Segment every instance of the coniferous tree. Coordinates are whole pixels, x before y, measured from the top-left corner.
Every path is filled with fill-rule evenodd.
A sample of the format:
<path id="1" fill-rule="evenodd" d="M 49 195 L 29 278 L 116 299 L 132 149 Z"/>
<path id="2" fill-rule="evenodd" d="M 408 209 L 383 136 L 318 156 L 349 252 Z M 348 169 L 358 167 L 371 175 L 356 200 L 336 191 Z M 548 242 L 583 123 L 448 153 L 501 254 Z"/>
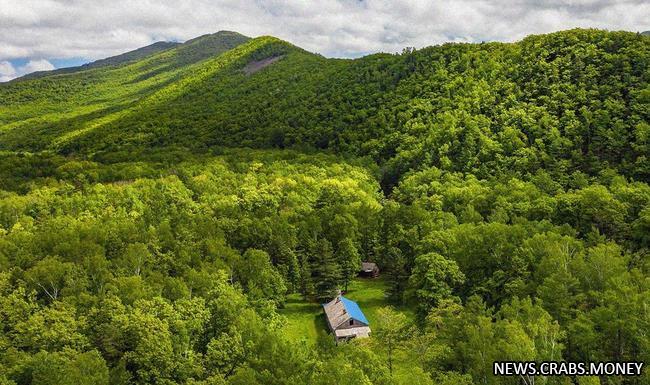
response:
<path id="1" fill-rule="evenodd" d="M 315 295 L 316 299 L 322 302 L 329 300 L 336 296 L 339 289 L 339 285 L 341 280 L 341 270 L 333 254 L 330 242 L 325 239 L 320 239 L 317 244 L 314 257 L 314 263 L 312 269 L 312 277 L 314 284 Z"/>
<path id="2" fill-rule="evenodd" d="M 350 282 L 357 274 L 360 268 L 361 260 L 359 253 L 350 238 L 346 238 L 339 242 L 337 250 L 337 261 L 341 268 L 341 274 L 343 287 L 346 292 Z"/>

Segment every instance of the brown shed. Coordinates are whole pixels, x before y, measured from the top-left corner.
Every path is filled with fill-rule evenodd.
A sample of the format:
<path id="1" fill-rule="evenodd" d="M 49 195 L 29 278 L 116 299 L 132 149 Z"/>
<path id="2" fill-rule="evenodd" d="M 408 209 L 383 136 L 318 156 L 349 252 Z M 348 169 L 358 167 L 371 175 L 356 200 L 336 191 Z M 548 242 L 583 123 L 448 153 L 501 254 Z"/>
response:
<path id="1" fill-rule="evenodd" d="M 375 278 L 379 276 L 379 269 L 376 263 L 372 262 L 362 262 L 361 265 L 361 269 L 359 273 L 360 276 L 369 277 Z"/>

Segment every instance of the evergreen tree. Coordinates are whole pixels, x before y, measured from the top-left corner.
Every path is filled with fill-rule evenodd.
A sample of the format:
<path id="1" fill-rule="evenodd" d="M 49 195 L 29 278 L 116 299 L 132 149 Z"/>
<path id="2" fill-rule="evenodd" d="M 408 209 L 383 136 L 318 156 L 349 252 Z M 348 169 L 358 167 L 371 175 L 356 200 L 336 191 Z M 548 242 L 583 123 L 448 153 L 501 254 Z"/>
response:
<path id="1" fill-rule="evenodd" d="M 330 242 L 323 238 L 317 242 L 312 269 L 312 277 L 314 284 L 315 295 L 316 299 L 322 302 L 328 301 L 337 295 L 339 289 L 339 285 L 341 281 L 341 270 L 336 260 L 333 255 Z"/>
<path id="2" fill-rule="evenodd" d="M 348 286 L 350 282 L 357 274 L 360 268 L 361 262 L 361 258 L 355 246 L 350 238 L 346 238 L 338 243 L 336 260 L 341 267 L 341 274 L 344 291 L 348 291 Z"/>

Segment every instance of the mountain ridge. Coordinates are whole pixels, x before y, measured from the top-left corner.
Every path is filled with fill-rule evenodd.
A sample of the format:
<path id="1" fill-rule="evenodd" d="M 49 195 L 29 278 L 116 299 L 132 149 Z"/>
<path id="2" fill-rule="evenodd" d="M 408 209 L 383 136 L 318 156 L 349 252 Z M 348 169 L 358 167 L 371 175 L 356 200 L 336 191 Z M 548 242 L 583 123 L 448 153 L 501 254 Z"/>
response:
<path id="1" fill-rule="evenodd" d="M 115 67 L 131 63 L 148 58 L 152 56 L 168 50 L 176 48 L 178 52 L 180 65 L 186 65 L 206 59 L 213 55 L 234 47 L 250 39 L 250 38 L 236 32 L 230 31 L 219 31 L 212 34 L 206 34 L 183 42 L 159 41 L 137 49 L 113 56 L 101 59 L 78 66 L 61 68 L 48 71 L 37 71 L 12 80 L 14 82 L 28 80 L 50 76 L 74 73 L 91 69 L 106 67 Z"/>
<path id="2" fill-rule="evenodd" d="M 151 146 L 179 146 L 202 151 L 216 146 L 266 148 L 309 148 L 370 157 L 385 168 L 386 186 L 390 186 L 408 170 L 411 164 L 448 165 L 458 171 L 479 168 L 478 174 L 486 177 L 498 168 L 513 168 L 525 173 L 529 166 L 512 164 L 527 151 L 542 152 L 534 168 L 571 167 L 590 173 L 599 172 L 605 162 L 643 179 L 650 174 L 642 165 L 648 149 L 642 145 L 624 152 L 622 143 L 634 140 L 636 125 L 646 119 L 641 111 L 644 100 L 638 85 L 644 84 L 644 70 L 650 50 L 647 39 L 636 33 L 578 29 L 543 35 L 532 35 L 516 43 L 446 44 L 395 54 L 377 54 L 355 59 L 328 59 L 271 36 L 250 39 L 232 32 L 223 32 L 198 38 L 120 68 L 93 70 L 40 81 L 38 95 L 28 81 L 0 88 L 0 94 L 9 104 L 0 114 L 0 148 L 12 151 L 50 151 L 92 157 L 110 157 L 113 153 Z M 617 126 L 599 122 L 584 132 L 576 132 L 570 125 L 585 127 L 586 112 L 618 121 Z M 536 123 L 517 121 L 510 110 L 516 107 L 535 117 Z M 256 72 L 247 74 L 246 65 L 256 62 L 270 63 Z M 574 100 L 569 109 L 557 109 L 558 102 L 567 98 Z M 546 146 L 564 149 L 548 157 Z M 623 61 L 625 75 L 611 71 Z M 459 135 L 453 142 L 443 145 L 444 136 Z M 621 141 L 605 141 L 605 137 L 623 135 Z M 557 89 L 543 85 L 550 81 L 564 86 Z M 631 106 L 626 110 L 614 108 L 618 104 Z M 433 154 L 426 148 L 443 146 Z M 616 103 L 603 99 L 605 94 Z"/>
<path id="3" fill-rule="evenodd" d="M 181 44 L 176 42 L 159 41 L 152 44 L 129 51 L 118 55 L 112 56 L 77 66 L 60 68 L 48 71 L 37 71 L 12 80 L 17 81 L 33 79 L 48 76 L 63 74 L 67 74 L 91 69 L 124 64 L 142 59 L 154 54 L 160 52 L 173 48 Z"/>
<path id="4" fill-rule="evenodd" d="M 204 40 L 210 40 L 220 35 L 228 35 L 241 38 L 244 41 L 251 38 L 234 31 L 223 30 L 210 34 L 205 34 L 182 42 L 166 41 L 158 41 L 146 46 L 142 47 L 116 55 L 100 59 L 77 66 L 58 68 L 53 70 L 41 71 L 36 71 L 11 80 L 10 82 L 33 79 L 47 76 L 72 73 L 90 69 L 123 64 L 139 60 L 163 51 L 181 46 L 186 46 L 199 45 Z M 639 35 L 650 36 L 650 30 L 639 32 Z M 202 60 L 207 58 L 199 54 Z M 386 53 L 376 53 L 379 55 Z M 365 56 L 372 56 L 372 54 Z"/>

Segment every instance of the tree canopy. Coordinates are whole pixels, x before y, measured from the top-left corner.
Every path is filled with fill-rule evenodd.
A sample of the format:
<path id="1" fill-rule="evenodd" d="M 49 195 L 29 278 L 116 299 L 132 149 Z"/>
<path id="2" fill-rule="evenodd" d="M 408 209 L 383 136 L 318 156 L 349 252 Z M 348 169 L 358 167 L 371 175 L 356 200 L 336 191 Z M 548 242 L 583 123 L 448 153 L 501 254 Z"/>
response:
<path id="1" fill-rule="evenodd" d="M 492 376 L 492 361 L 650 361 L 650 259 L 649 79 L 650 38 L 639 34 L 580 29 L 524 38 L 516 43 L 450 44 L 350 60 L 322 58 L 273 37 L 248 38 L 226 32 L 141 56 L 133 60 L 19 80 L 0 86 L 0 384 L 65 384 L 528 384 L 535 379 Z M 282 311 L 290 294 L 319 304 L 346 289 L 365 260 L 377 263 L 387 286 L 386 299 L 394 306 L 383 308 L 370 338 L 336 346 L 330 341 L 291 340 Z M 650 379 L 647 369 L 641 377 L 601 377 L 606 384 L 644 384 Z M 536 378 L 542 384 L 591 383 L 598 378 Z M 399 311 L 412 308 L 414 318 Z"/>

